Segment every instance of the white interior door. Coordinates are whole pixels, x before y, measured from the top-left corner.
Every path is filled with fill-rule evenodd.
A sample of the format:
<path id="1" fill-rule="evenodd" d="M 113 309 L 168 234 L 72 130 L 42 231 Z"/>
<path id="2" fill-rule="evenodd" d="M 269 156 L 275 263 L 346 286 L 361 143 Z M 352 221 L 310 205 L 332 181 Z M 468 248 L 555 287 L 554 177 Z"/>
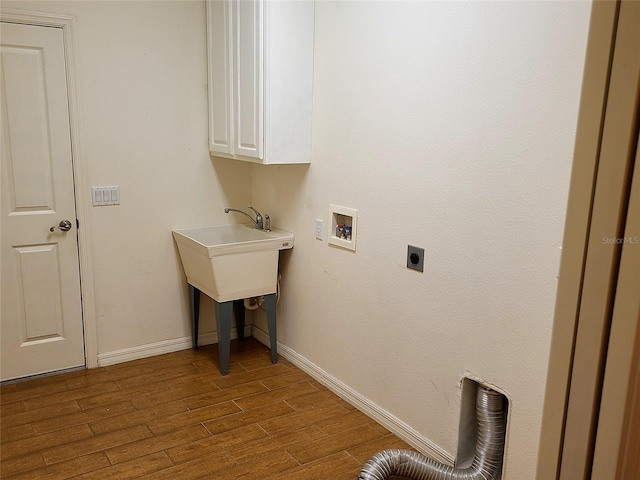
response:
<path id="1" fill-rule="evenodd" d="M 2 22 L 0 76 L 2 114 L 0 183 L 1 187 L 1 283 L 0 316 L 1 352 L 0 367 L 1 379 L 5 380 L 84 365 L 85 361 L 74 190 L 63 32 L 61 28 L 45 27 Z M 64 219 L 71 223 L 68 232 L 55 227 Z"/>

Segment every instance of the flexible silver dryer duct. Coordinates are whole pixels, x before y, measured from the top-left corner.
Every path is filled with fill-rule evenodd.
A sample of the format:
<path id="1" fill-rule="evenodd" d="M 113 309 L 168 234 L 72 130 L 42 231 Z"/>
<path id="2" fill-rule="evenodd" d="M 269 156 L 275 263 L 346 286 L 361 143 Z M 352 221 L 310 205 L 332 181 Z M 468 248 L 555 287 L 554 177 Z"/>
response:
<path id="1" fill-rule="evenodd" d="M 476 451 L 471 465 L 467 468 L 458 468 L 446 465 L 418 453 L 406 450 L 391 449 L 382 451 L 376 454 L 366 462 L 358 476 L 358 480 L 385 480 L 393 476 L 403 477 L 415 480 L 493 480 L 501 468 L 504 447 L 506 424 L 504 408 L 504 397 L 499 393 L 479 385 L 476 400 L 476 409 L 478 428 Z"/>

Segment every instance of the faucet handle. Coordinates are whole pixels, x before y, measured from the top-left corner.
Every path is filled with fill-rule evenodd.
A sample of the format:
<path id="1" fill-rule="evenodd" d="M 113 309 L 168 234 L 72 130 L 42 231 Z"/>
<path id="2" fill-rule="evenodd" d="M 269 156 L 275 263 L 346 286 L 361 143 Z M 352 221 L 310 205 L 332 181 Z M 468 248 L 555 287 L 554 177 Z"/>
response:
<path id="1" fill-rule="evenodd" d="M 264 217 L 264 231 L 270 231 L 270 216 L 267 214 L 265 214 Z"/>
<path id="2" fill-rule="evenodd" d="M 263 216 L 251 205 L 249 205 L 248 208 L 253 211 L 256 215 L 257 216 Z"/>
<path id="3" fill-rule="evenodd" d="M 256 215 L 256 220 L 255 218 L 257 228 L 259 229 L 263 229 L 263 218 L 262 216 L 253 206 L 249 205 L 248 208 L 253 211 Z"/>

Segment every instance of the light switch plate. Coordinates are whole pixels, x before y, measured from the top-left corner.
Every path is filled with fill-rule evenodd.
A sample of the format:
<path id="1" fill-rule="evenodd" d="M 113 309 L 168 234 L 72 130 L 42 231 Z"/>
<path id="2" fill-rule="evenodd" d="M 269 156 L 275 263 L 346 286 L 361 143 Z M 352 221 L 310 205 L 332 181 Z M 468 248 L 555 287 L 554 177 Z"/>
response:
<path id="1" fill-rule="evenodd" d="M 120 205 L 120 186 L 101 186 L 99 187 L 92 187 L 92 206 L 97 206 Z"/>
<path id="2" fill-rule="evenodd" d="M 323 233 L 324 229 L 323 220 L 317 219 L 316 220 L 316 231 L 315 238 L 319 240 L 323 240 Z"/>

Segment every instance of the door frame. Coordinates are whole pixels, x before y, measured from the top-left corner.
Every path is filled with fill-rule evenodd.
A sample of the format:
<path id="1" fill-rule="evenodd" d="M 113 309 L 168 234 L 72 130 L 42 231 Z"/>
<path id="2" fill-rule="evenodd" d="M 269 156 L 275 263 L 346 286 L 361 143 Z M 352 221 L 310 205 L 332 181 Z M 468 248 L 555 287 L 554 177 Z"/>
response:
<path id="1" fill-rule="evenodd" d="M 640 142 L 638 142 L 624 235 L 614 308 L 612 318 L 609 345 L 613 346 L 607 353 L 592 470 L 592 478 L 600 479 L 633 478 L 634 472 L 640 472 L 640 287 L 640 213 Z M 634 20 L 640 21 L 640 16 Z"/>
<path id="2" fill-rule="evenodd" d="M 98 366 L 98 356 L 93 273 L 91 254 L 92 250 L 91 246 L 89 205 L 86 199 L 91 198 L 90 187 L 87 180 L 82 141 L 76 79 L 76 64 L 74 54 L 76 50 L 76 36 L 75 17 L 68 15 L 4 8 L 0 8 L 0 21 L 38 26 L 61 28 L 63 33 L 69 110 L 69 117 L 75 196 L 76 217 L 79 224 L 77 231 L 82 316 L 84 335 L 85 368 L 94 368 Z"/>
<path id="3" fill-rule="evenodd" d="M 635 146 L 633 128 L 637 129 L 637 105 L 637 79 L 629 76 L 640 49 L 631 27 L 637 20 L 639 6 L 628 0 L 592 2 L 592 8 L 569 194 L 552 335 L 536 479 L 589 478 L 594 459 L 594 445 L 600 432 L 597 427 L 601 404 L 608 349 L 616 337 L 609 337 L 614 307 L 619 309 L 616 287 L 618 282 L 622 245 L 615 241 L 605 246 L 605 239 L 625 236 L 624 227 L 631 174 Z"/>

